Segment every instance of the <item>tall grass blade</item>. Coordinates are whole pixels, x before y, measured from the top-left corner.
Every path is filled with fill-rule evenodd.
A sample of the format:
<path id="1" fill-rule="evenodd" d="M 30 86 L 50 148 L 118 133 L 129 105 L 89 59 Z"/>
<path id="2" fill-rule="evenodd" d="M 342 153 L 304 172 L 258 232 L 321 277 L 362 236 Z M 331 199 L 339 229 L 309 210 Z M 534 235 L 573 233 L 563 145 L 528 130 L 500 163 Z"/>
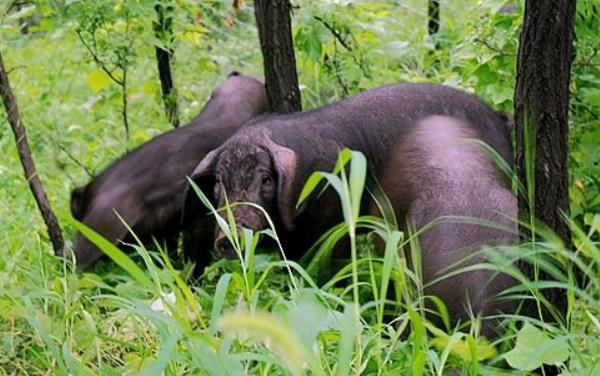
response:
<path id="1" fill-rule="evenodd" d="M 74 219 L 69 220 L 73 226 L 84 236 L 96 246 L 111 259 L 128 273 L 141 285 L 148 288 L 152 288 L 154 284 L 146 275 L 143 270 L 122 251 L 117 247 L 104 238 L 96 232 L 84 224 Z"/>

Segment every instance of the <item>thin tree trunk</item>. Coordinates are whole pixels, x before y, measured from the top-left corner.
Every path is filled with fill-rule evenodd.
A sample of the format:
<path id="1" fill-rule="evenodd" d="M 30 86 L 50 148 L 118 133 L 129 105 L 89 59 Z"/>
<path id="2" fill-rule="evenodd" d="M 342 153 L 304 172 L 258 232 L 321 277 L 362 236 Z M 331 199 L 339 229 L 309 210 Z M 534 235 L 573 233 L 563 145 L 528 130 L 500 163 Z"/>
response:
<path id="1" fill-rule="evenodd" d="M 255 0 L 254 4 L 256 20 L 262 52 L 265 76 L 265 84 L 271 112 L 287 113 L 301 110 L 301 95 L 299 89 L 291 26 L 291 5 L 289 0 Z"/>
<path id="2" fill-rule="evenodd" d="M 127 67 L 123 68 L 122 83 L 122 93 L 121 91 L 122 106 L 121 113 L 124 126 L 126 135 L 126 140 L 129 141 L 130 130 L 129 126 L 128 117 L 128 108 L 127 85 Z"/>
<path id="3" fill-rule="evenodd" d="M 440 0 L 429 0 L 428 5 L 428 34 L 432 40 L 434 40 L 436 50 L 439 46 L 439 44 L 436 37 L 440 27 Z"/>
<path id="4" fill-rule="evenodd" d="M 565 247 L 571 247 L 571 232 L 565 217 L 569 212 L 567 149 L 570 68 L 572 59 L 572 37 L 576 0 L 526 0 L 525 13 L 519 48 L 517 66 L 517 80 L 515 97 L 516 153 L 516 166 L 519 179 L 527 188 L 526 197 L 519 196 L 519 216 L 527 225 L 520 228 L 522 238 L 536 240 L 535 220 L 539 220 L 555 232 L 564 242 Z M 566 292 L 556 289 L 546 291 L 545 296 L 559 311 L 566 312 Z M 527 273 L 532 277 L 535 271 L 531 265 L 524 265 Z M 550 278 L 542 272 L 540 279 Z"/>
<path id="5" fill-rule="evenodd" d="M 166 114 L 173 127 L 179 127 L 180 123 L 178 115 L 178 106 L 176 90 L 174 85 L 171 67 L 171 62 L 173 58 L 174 52 L 170 44 L 173 42 L 172 17 L 173 6 L 169 2 L 166 6 L 161 0 L 155 6 L 155 11 L 158 17 L 153 24 L 156 37 L 166 45 L 164 46 L 155 46 L 158 71 L 161 84 L 162 96 Z"/>
<path id="6" fill-rule="evenodd" d="M 27 140 L 25 128 L 21 120 L 16 100 L 11 89 L 7 72 L 5 68 L 1 53 L 0 54 L 0 95 L 6 109 L 8 119 L 15 137 L 16 144 L 19 156 L 24 173 L 42 217 L 46 225 L 50 240 L 53 246 L 55 254 L 62 255 L 64 250 L 64 242 L 58 220 L 52 209 L 40 179 L 36 172 L 35 165 Z"/>

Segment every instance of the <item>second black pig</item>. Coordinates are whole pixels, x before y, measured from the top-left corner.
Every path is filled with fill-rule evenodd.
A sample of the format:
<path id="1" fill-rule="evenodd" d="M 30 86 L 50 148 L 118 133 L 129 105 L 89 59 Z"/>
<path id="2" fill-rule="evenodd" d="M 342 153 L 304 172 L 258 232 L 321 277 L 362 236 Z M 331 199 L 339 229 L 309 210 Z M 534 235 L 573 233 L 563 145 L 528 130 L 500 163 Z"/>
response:
<path id="1" fill-rule="evenodd" d="M 115 213 L 119 214 L 139 237 L 146 240 L 154 236 L 157 240 L 173 243 L 179 233 L 181 204 L 181 196 L 186 185 L 186 177 L 207 153 L 219 146 L 245 123 L 267 110 L 268 106 L 264 85 L 257 80 L 232 71 L 224 83 L 216 88 L 200 114 L 187 125 L 167 132 L 140 146 L 109 166 L 86 185 L 75 189 L 71 196 L 71 210 L 74 217 L 116 244 L 125 239 L 129 232 Z M 77 265 L 85 268 L 104 254 L 82 235 L 77 233 L 74 248 Z"/>

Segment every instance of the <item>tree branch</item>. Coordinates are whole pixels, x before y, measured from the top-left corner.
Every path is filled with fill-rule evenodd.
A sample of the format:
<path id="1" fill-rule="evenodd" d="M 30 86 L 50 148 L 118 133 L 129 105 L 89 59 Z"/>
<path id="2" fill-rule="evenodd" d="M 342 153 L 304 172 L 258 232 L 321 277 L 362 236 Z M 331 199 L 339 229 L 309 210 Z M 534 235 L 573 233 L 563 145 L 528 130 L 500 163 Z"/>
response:
<path id="1" fill-rule="evenodd" d="M 478 38 L 474 39 L 474 42 L 484 45 L 486 47 L 490 50 L 499 54 L 503 56 L 516 56 L 516 54 L 507 52 L 490 44 L 487 40 Z"/>
<path id="2" fill-rule="evenodd" d="M 120 79 L 113 74 L 114 71 L 108 70 L 106 63 L 101 60 L 97 53 L 95 45 L 96 45 L 95 40 L 95 36 L 93 36 L 94 48 L 93 48 L 87 43 L 82 35 L 80 30 L 76 30 L 76 34 L 77 34 L 80 40 L 86 49 L 90 54 L 95 62 L 99 67 L 101 69 L 106 73 L 111 80 L 119 85 L 123 85 L 122 79 Z"/>
<path id="3" fill-rule="evenodd" d="M 53 246 L 55 254 L 60 255 L 64 254 L 64 241 L 58 220 L 53 211 L 40 179 L 36 172 L 35 164 L 27 140 L 25 128 L 21 120 L 16 100 L 12 91 L 2 57 L 0 52 L 0 95 L 5 106 L 9 123 L 14 134 L 20 161 L 24 171 L 25 177 L 46 225 L 50 240 Z"/>
<path id="4" fill-rule="evenodd" d="M 437 36 L 440 26 L 440 0 L 429 0 L 428 5 L 428 34 L 430 38 L 434 41 L 434 45 L 435 49 L 439 49 L 440 45 Z"/>
<path id="5" fill-rule="evenodd" d="M 360 69 L 365 77 L 370 79 L 371 75 L 368 68 L 364 65 L 364 59 L 362 54 L 359 50 L 359 59 L 354 55 L 356 51 L 355 50 L 351 43 L 349 43 L 345 36 L 333 25 L 328 22 L 319 16 L 313 16 L 313 18 L 321 23 L 334 37 L 350 54 L 355 64 L 359 66 Z"/>
<path id="6" fill-rule="evenodd" d="M 181 124 L 178 115 L 177 92 L 174 86 L 171 64 L 173 58 L 174 52 L 171 46 L 173 40 L 172 21 L 172 17 L 169 13 L 173 11 L 173 7 L 169 3 L 166 7 L 161 0 L 155 6 L 155 11 L 157 15 L 157 19 L 153 23 L 154 32 L 157 39 L 169 45 L 166 47 L 156 45 L 155 48 L 158 72 L 161 85 L 162 97 L 166 114 L 172 126 L 176 128 Z"/>

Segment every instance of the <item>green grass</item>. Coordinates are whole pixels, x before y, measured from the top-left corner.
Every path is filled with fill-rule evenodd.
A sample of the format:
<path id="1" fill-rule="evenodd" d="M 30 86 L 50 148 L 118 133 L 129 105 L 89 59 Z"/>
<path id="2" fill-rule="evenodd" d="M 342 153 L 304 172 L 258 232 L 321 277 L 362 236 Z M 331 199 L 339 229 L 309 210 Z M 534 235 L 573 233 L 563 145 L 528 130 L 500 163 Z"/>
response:
<path id="1" fill-rule="evenodd" d="M 345 222 L 330 230 L 300 263 L 284 260 L 285 250 L 257 250 L 254 233 L 231 234 L 240 260 L 214 262 L 199 281 L 191 278 L 189 265 L 136 245 L 127 255 L 106 243 L 100 246 L 110 257 L 86 272 L 74 270 L 70 261 L 54 258 L 41 220 L 22 175 L 11 132 L 3 117 L 0 124 L 0 374 L 213 375 L 259 374 L 372 375 L 442 375 L 457 369 L 468 375 L 526 374 L 542 362 L 559 363 L 564 375 L 593 375 L 600 371 L 600 264 L 597 154 L 599 120 L 590 114 L 598 113 L 600 70 L 583 64 L 597 45 L 598 22 L 578 18 L 578 57 L 574 66 L 571 163 L 575 252 L 568 250 L 550 233 L 538 228 L 536 243 L 505 248 L 500 256 L 475 267 L 510 271 L 521 283 L 505 294 L 519 300 L 534 299 L 544 306 L 539 290 L 556 286 L 568 294 L 567 314 L 559 325 L 514 315 L 499 318 L 506 335 L 489 342 L 478 336 L 479 319 L 458 328 L 436 328 L 425 319 L 423 288 L 418 271 L 408 270 L 405 256 L 396 252 L 398 244 L 414 244 L 412 234 L 401 233 L 383 220 L 358 216 L 357 205 L 363 192 L 364 167 L 360 156 L 344 157 L 351 167 L 348 175 L 322 173 L 338 192 L 344 208 Z M 338 62 L 340 76 L 351 93 L 392 81 L 427 81 L 445 83 L 472 91 L 499 109 L 511 110 L 519 16 L 491 14 L 502 1 L 442 3 L 442 50 L 433 53 L 425 31 L 425 3 L 415 0 L 404 2 L 357 1 L 352 3 L 299 1 L 294 20 L 296 46 L 304 108 L 315 107 L 346 95 L 335 74 L 324 67 L 324 55 Z M 17 19 L 0 16 L 0 45 L 25 123 L 38 170 L 69 239 L 80 226 L 69 219 L 69 191 L 89 179 L 81 165 L 95 172 L 130 148 L 169 128 L 160 98 L 148 28 L 138 31 L 129 87 L 131 139 L 126 145 L 119 112 L 119 88 L 98 78 L 98 70 L 73 33 L 81 15 L 54 11 L 55 2 L 39 1 L 38 6 L 47 20 L 30 34 L 22 36 L 15 27 Z M 262 67 L 250 4 L 245 5 L 232 28 L 225 27 L 228 5 L 202 8 L 207 30 L 191 38 L 186 33 L 197 5 L 183 0 L 178 11 L 175 75 L 183 121 L 192 118 L 214 87 L 233 69 L 260 76 Z M 312 15 L 318 15 L 349 28 L 354 51 L 345 51 Z M 511 264 L 518 259 L 534 263 L 553 277 L 554 281 L 530 281 Z M 331 251 L 336 240 L 350 233 L 352 251 L 350 260 L 332 260 Z M 355 236 L 358 229 L 370 231 L 386 240 L 384 251 L 377 254 L 367 236 Z M 576 289 L 572 278 L 578 269 L 586 275 L 585 285 Z M 413 245 L 407 256 L 418 265 L 419 248 Z M 598 1 L 579 1 L 584 8 Z M 365 69 L 354 63 L 364 58 Z"/>

